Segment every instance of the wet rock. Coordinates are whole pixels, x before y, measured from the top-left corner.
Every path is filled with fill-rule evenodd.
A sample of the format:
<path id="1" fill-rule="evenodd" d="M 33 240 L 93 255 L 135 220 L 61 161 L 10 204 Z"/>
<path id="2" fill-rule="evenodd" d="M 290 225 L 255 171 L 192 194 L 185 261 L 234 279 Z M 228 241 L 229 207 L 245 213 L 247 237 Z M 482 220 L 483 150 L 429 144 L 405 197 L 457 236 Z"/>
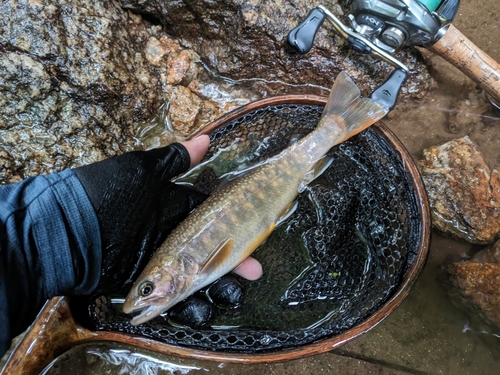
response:
<path id="1" fill-rule="evenodd" d="M 369 93 L 383 81 L 392 68 L 374 58 L 354 53 L 348 48 L 345 40 L 326 21 L 317 36 L 313 49 L 306 55 L 296 54 L 287 44 L 287 34 L 302 21 L 311 9 L 320 4 L 324 5 L 337 15 L 347 24 L 346 16 L 351 1 L 261 0 L 228 0 L 224 1 L 202 0 L 169 1 L 161 0 L 121 0 L 121 6 L 136 13 L 152 15 L 160 20 L 166 32 L 179 39 L 181 43 L 196 51 L 204 62 L 220 74 L 235 79 L 244 79 L 260 78 L 272 81 L 280 81 L 295 84 L 314 84 L 329 88 L 340 70 L 347 70 L 350 76 L 354 78 L 365 94 Z M 403 91 L 403 96 L 417 96 L 427 89 L 432 81 L 418 54 L 412 49 L 407 49 L 398 53 L 397 57 L 410 67 L 412 73 Z"/>
<path id="2" fill-rule="evenodd" d="M 150 64 L 160 67 L 165 65 L 165 60 L 171 55 L 177 53 L 180 49 L 179 43 L 166 37 L 162 37 L 160 40 L 154 37 L 150 37 L 146 45 L 145 50 L 146 58 Z"/>
<path id="3" fill-rule="evenodd" d="M 159 83 L 159 72 L 152 67 L 145 58 L 144 47 L 154 30 L 143 23 L 141 18 L 123 11 L 112 2 L 96 2 L 80 0 L 66 1 L 3 1 L 0 5 L 0 111 L 0 152 L 2 156 L 0 168 L 0 183 L 14 182 L 28 176 L 88 163 L 131 149 L 135 142 L 131 125 L 154 116 L 162 101 L 162 87 Z"/>
<path id="4" fill-rule="evenodd" d="M 499 172 L 490 168 L 475 144 L 467 136 L 462 138 L 453 140 L 442 145 L 424 151 L 423 158 L 419 163 L 421 174 L 429 196 L 434 226 L 442 231 L 472 243 L 481 244 L 493 243 L 500 231 L 500 176 Z"/>
<path id="5" fill-rule="evenodd" d="M 199 328 L 209 323 L 209 321 L 213 318 L 215 313 L 213 305 L 207 300 L 196 295 L 193 295 L 173 307 L 168 313 L 169 318 L 176 324 L 179 324 L 195 328 Z"/>
<path id="6" fill-rule="evenodd" d="M 477 262 L 496 263 L 500 263 L 500 240 L 494 243 L 494 245 L 481 250 L 473 256 L 471 260 Z"/>
<path id="7" fill-rule="evenodd" d="M 223 308 L 237 308 L 242 304 L 243 300 L 244 293 L 244 289 L 240 282 L 234 276 L 230 275 L 226 275 L 211 285 L 206 292 L 206 294 L 213 303 L 217 306 Z"/>
<path id="8" fill-rule="evenodd" d="M 162 31 L 162 27 L 143 20 L 141 16 L 123 10 L 114 2 L 93 2 L 84 0 L 58 1 L 39 0 L 35 1 L 3 1 L 0 5 L 0 116 L 0 184 L 16 182 L 30 176 L 85 164 L 143 146 L 139 133 L 145 127 L 140 125 L 153 118 L 168 96 L 175 97 L 180 90 L 175 85 L 181 84 L 188 85 L 202 67 L 198 63 L 199 57 L 194 51 L 184 48 Z M 188 131 L 200 125 L 187 124 L 184 119 L 175 114 L 168 125 Z M 204 106 L 192 95 L 188 110 L 198 106 L 203 113 Z M 191 110 L 184 117 L 196 118 Z M 165 122 L 159 125 L 167 131 Z"/>
<path id="9" fill-rule="evenodd" d="M 194 131 L 193 125 L 196 124 L 196 119 L 202 107 L 202 100 L 187 88 L 182 86 L 175 86 L 172 90 L 170 101 L 171 105 L 170 110 L 170 118 L 177 124 L 176 129 L 186 136 L 190 134 Z"/>
<path id="10" fill-rule="evenodd" d="M 30 176 L 82 165 L 137 148 L 156 147 L 185 138 L 201 127 L 240 105 L 271 95 L 294 93 L 325 94 L 339 70 L 348 70 L 366 94 L 381 82 L 392 68 L 367 56 L 361 56 L 348 51 L 345 42 L 331 30 L 322 27 L 314 50 L 305 56 L 295 54 L 287 45 L 286 36 L 317 2 L 296 1 L 217 1 L 189 0 L 178 2 L 156 1 L 122 1 L 123 9 L 118 2 L 78 0 L 50 0 L 24 1 L 6 0 L 0 3 L 0 132 L 0 184 L 16 182 Z M 402 95 L 420 95 L 432 81 L 415 53 L 409 50 L 398 55 L 411 67 L 413 74 Z M 342 8 L 334 1 L 325 4 L 338 14 L 342 14 Z M 168 99 L 170 106 L 170 114 L 162 106 Z M 219 75 L 228 76 L 239 81 L 224 78 Z"/>
<path id="11" fill-rule="evenodd" d="M 451 296 L 458 305 L 466 309 L 469 313 L 480 316 L 483 320 L 490 324 L 500 328 L 500 242 L 497 242 L 493 247 L 483 250 L 479 256 L 470 261 L 464 262 L 455 262 L 450 264 L 447 268 L 450 276 L 451 286 L 449 292 Z"/>
<path id="12" fill-rule="evenodd" d="M 177 85 L 182 83 L 184 85 L 188 85 L 192 79 L 196 76 L 197 71 L 197 67 L 195 62 L 199 61 L 199 56 L 192 51 L 187 50 L 183 50 L 174 58 L 170 60 L 168 64 L 167 75 L 167 83 L 173 85 Z"/>

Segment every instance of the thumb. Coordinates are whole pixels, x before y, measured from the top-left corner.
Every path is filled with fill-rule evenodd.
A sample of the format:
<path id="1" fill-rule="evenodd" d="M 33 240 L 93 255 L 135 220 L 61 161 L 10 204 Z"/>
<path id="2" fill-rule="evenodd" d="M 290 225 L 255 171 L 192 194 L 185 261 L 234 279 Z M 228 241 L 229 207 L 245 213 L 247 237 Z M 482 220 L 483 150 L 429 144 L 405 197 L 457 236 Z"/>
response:
<path id="1" fill-rule="evenodd" d="M 201 161 L 207 150 L 209 146 L 210 142 L 210 138 L 206 135 L 202 135 L 193 139 L 181 143 L 186 149 L 188 151 L 190 158 L 190 169 L 196 165 Z"/>

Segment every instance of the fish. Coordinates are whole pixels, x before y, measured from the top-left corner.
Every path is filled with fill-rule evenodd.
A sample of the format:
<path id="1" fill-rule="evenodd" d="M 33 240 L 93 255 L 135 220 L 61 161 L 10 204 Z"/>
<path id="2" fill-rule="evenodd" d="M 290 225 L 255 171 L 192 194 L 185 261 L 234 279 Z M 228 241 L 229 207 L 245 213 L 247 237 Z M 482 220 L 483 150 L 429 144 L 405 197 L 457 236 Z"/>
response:
<path id="1" fill-rule="evenodd" d="M 157 250 L 131 288 L 124 302 L 123 312 L 136 315 L 131 318 L 131 325 L 142 324 L 158 316 L 200 289 L 212 283 L 235 268 L 264 242 L 278 225 L 291 214 L 296 206 L 296 197 L 307 185 L 324 171 L 332 163 L 326 155 L 331 148 L 360 132 L 386 115 L 390 109 L 369 98 L 362 98 L 357 87 L 345 72 L 341 72 L 336 79 L 318 124 L 312 131 L 280 152 L 213 193 L 181 223 L 171 233 Z"/>

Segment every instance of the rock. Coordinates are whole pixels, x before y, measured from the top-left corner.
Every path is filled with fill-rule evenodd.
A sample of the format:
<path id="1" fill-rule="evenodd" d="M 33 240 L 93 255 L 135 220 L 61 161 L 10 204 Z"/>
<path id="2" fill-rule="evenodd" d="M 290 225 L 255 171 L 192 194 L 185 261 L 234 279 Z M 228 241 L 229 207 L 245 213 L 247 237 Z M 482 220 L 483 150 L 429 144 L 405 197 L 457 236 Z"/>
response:
<path id="1" fill-rule="evenodd" d="M 173 85 L 183 84 L 183 85 L 187 86 L 196 75 L 197 71 L 197 67 L 195 63 L 199 61 L 199 56 L 195 53 L 193 51 L 183 50 L 174 58 L 170 60 L 168 64 L 167 75 L 167 83 Z"/>
<path id="2" fill-rule="evenodd" d="M 196 119 L 202 107 L 202 102 L 200 98 L 191 92 L 188 88 L 181 86 L 177 86 L 172 89 L 172 95 L 170 99 L 171 104 L 170 111 L 170 118 L 177 123 L 176 129 L 180 131 L 185 137 L 197 130 L 191 127 L 196 123 Z"/>
<path id="3" fill-rule="evenodd" d="M 500 240 L 494 243 L 494 245 L 481 250 L 473 256 L 471 260 L 477 262 L 496 263 L 500 263 Z"/>
<path id="4" fill-rule="evenodd" d="M 118 2 L 78 0 L 47 0 L 25 1 L 4 0 L 0 5 L 0 134 L 0 184 L 15 182 L 31 176 L 86 164 L 134 149 L 161 146 L 190 135 L 204 125 L 238 106 L 271 95 L 294 93 L 312 93 L 325 95 L 339 70 L 348 70 L 366 95 L 381 82 L 391 68 L 384 63 L 348 51 L 345 42 L 330 29 L 321 28 L 315 48 L 306 56 L 294 54 L 287 45 L 286 36 L 317 2 L 283 0 L 263 1 L 231 0 L 227 1 L 195 0 L 171 2 L 163 1 L 122 1 L 122 5 L 131 11 L 121 9 Z M 403 90 L 403 96 L 421 95 L 432 81 L 412 49 L 398 54 L 412 68 L 412 76 Z M 333 0 L 326 5 L 340 15 L 343 9 Z M 170 115 L 163 105 L 170 98 Z"/>
<path id="5" fill-rule="evenodd" d="M 456 304 L 474 316 L 479 316 L 483 321 L 500 329 L 500 239 L 492 245 L 479 251 L 469 261 L 459 262 L 453 262 L 446 267 L 449 273 L 450 285 L 448 292 Z"/>
<path id="6" fill-rule="evenodd" d="M 159 41 L 156 37 L 151 37 L 148 41 L 145 48 L 145 56 L 149 63 L 155 66 L 159 67 L 163 65 L 165 60 L 171 55 L 176 53 L 181 49 L 178 43 L 166 37 L 162 37 Z"/>
<path id="7" fill-rule="evenodd" d="M 55 1 L 46 0 L 18 2 L 9 0 L 0 3 L 0 130 L 0 184 L 12 183 L 31 176 L 86 164 L 130 150 L 143 147 L 140 137 L 144 122 L 154 118 L 165 99 L 182 90 L 171 85 L 188 85 L 202 67 L 198 65 L 199 57 L 194 51 L 184 48 L 163 32 L 161 27 L 143 20 L 141 16 L 122 10 L 113 2 L 92 2 L 83 0 Z M 201 124 L 186 124 L 185 117 L 197 118 L 190 112 L 182 118 L 174 114 L 171 127 L 179 126 L 183 131 L 196 128 Z M 205 105 L 200 105 L 201 99 L 191 95 L 189 108 L 200 107 L 203 113 Z M 206 108 L 212 108 L 213 103 L 208 103 Z M 163 131 L 169 131 L 162 122 Z"/>
<path id="8" fill-rule="evenodd" d="M 498 171 L 491 170 L 483 156 L 469 137 L 458 138 L 439 146 L 424 150 L 423 159 L 419 163 L 421 173 L 429 198 L 432 214 L 433 225 L 442 231 L 475 244 L 486 244 L 494 242 L 500 230 L 500 175 Z"/>
<path id="9" fill-rule="evenodd" d="M 449 274 L 452 287 L 449 292 L 454 301 L 471 313 L 479 316 L 488 323 L 500 328 L 500 263 L 487 263 L 475 261 L 468 261 L 466 262 L 457 262 L 449 264 L 447 268 Z"/>
<path id="10" fill-rule="evenodd" d="M 141 18 L 123 11 L 111 2 L 96 2 L 80 0 L 66 1 L 7 1 L 0 3 L 0 114 L 0 183 L 14 182 L 29 176 L 92 162 L 133 148 L 135 142 L 131 125 L 154 116 L 162 101 L 163 94 L 158 71 L 145 58 L 144 47 L 155 30 L 143 23 Z"/>
<path id="11" fill-rule="evenodd" d="M 121 0 L 122 7 L 135 13 L 146 14 L 150 17 L 155 17 L 164 27 L 166 32 L 180 40 L 182 44 L 196 51 L 204 62 L 219 74 L 235 79 L 249 79 L 260 78 L 270 81 L 280 81 L 292 84 L 313 84 L 329 88 L 340 71 L 347 70 L 365 94 L 369 93 L 383 81 L 392 67 L 372 57 L 355 53 L 349 49 L 345 41 L 327 21 L 317 34 L 313 49 L 306 55 L 295 53 L 288 45 L 287 39 L 288 33 L 304 19 L 310 10 L 320 4 L 325 5 L 347 25 L 346 17 L 351 1 L 265 0 L 191 0 L 177 1 L 155 0 Z M 403 49 L 395 55 L 408 66 L 412 73 L 402 92 L 402 96 L 417 97 L 427 90 L 433 81 L 415 49 Z"/>

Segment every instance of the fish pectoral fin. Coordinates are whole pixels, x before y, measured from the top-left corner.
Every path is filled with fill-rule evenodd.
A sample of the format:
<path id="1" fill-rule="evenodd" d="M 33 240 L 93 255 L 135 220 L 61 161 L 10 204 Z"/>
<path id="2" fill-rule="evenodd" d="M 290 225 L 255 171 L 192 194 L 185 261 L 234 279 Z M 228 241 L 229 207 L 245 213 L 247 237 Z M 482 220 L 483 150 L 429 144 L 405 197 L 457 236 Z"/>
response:
<path id="1" fill-rule="evenodd" d="M 231 252 L 234 247 L 234 241 L 231 239 L 225 239 L 219 243 L 215 249 L 214 249 L 205 263 L 201 268 L 199 272 L 200 275 L 205 274 L 211 274 L 227 259 Z"/>
<path id="2" fill-rule="evenodd" d="M 288 204 L 282 212 L 276 223 L 276 226 L 280 225 L 283 222 L 289 218 L 296 210 L 298 206 L 298 201 L 294 200 Z M 273 229 L 271 231 L 275 229 L 273 227 Z"/>
<path id="3" fill-rule="evenodd" d="M 299 189 L 299 193 L 302 192 L 307 185 L 322 174 L 323 174 L 326 169 L 331 165 L 334 159 L 330 156 L 325 156 L 317 161 L 313 168 L 308 171 L 305 175 L 302 183 Z"/>

